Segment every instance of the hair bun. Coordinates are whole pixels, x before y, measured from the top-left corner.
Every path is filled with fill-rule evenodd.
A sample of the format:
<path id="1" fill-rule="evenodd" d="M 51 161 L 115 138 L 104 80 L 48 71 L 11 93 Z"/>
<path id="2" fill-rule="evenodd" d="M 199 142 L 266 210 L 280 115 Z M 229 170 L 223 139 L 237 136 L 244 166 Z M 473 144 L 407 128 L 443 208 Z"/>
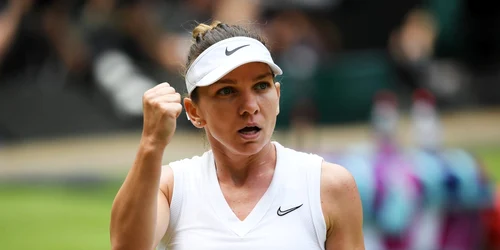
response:
<path id="1" fill-rule="evenodd" d="M 215 28 L 219 25 L 223 23 L 219 21 L 214 21 L 209 25 L 202 23 L 201 23 L 193 29 L 192 34 L 193 38 L 197 40 L 202 39 L 207 32 Z"/>

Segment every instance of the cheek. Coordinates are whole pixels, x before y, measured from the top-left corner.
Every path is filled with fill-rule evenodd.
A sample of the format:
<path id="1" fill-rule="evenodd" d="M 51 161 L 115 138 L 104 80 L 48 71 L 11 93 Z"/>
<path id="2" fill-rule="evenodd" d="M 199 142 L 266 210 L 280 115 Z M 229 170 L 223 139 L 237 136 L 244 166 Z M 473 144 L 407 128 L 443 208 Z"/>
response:
<path id="1" fill-rule="evenodd" d="M 208 115 L 206 120 L 207 124 L 206 123 L 206 128 L 210 135 L 218 141 L 220 142 L 225 141 L 227 142 L 231 136 L 234 135 L 230 132 L 234 130 L 237 125 L 235 125 L 235 115 L 230 115 L 227 109 L 224 110 L 222 107 L 219 111 L 215 111 L 206 115 Z"/>
<path id="2" fill-rule="evenodd" d="M 266 110 L 266 115 L 273 116 L 277 115 L 277 111 L 279 106 L 279 100 L 278 96 L 274 93 L 273 94 L 269 94 L 269 95 L 262 99 L 261 103 L 261 107 Z"/>
<path id="3" fill-rule="evenodd" d="M 231 121 L 235 119 L 235 113 L 234 109 L 235 105 L 227 105 L 219 103 L 220 104 L 215 104 L 210 106 L 204 113 L 205 120 L 210 128 L 213 130 L 218 129 L 224 129 L 230 126 Z"/>

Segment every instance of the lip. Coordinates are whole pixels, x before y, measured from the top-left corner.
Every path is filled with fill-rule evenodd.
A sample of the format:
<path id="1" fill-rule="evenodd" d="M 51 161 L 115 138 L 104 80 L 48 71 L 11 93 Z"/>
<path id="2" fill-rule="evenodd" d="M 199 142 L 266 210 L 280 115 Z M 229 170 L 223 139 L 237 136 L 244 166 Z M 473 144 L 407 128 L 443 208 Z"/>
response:
<path id="1" fill-rule="evenodd" d="M 250 134 L 246 134 L 238 132 L 239 136 L 245 140 L 253 140 L 259 137 L 259 136 L 261 132 L 261 131 L 261 130 L 254 133 Z"/>
<path id="2" fill-rule="evenodd" d="M 238 130 L 238 133 L 242 139 L 243 138 L 245 140 L 253 140 L 259 137 L 260 134 L 263 128 L 256 123 L 254 122 L 250 122 L 245 125 L 245 126 L 240 129 L 242 129 L 246 127 L 258 127 L 260 130 L 254 133 L 250 134 L 240 133 Z"/>
<path id="3" fill-rule="evenodd" d="M 258 125 L 259 124 L 254 122 L 250 122 L 246 124 L 243 128 L 248 127 L 257 127 L 262 128 Z"/>
<path id="4" fill-rule="evenodd" d="M 247 123 L 243 126 L 239 128 L 241 129 L 238 129 L 238 131 L 243 129 L 247 127 L 257 127 L 262 130 L 262 127 L 257 123 L 253 122 L 249 122 Z"/>

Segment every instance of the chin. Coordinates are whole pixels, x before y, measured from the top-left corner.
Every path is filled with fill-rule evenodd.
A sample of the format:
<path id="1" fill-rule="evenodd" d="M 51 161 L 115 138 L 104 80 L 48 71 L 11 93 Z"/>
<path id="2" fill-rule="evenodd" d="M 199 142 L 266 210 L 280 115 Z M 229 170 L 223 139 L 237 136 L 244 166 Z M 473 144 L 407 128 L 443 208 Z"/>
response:
<path id="1" fill-rule="evenodd" d="M 271 141 L 271 135 L 261 132 L 256 136 L 252 136 L 246 137 L 239 134 L 239 133 L 234 136 L 230 137 L 211 137 L 215 134 L 209 134 L 209 140 L 213 148 L 218 148 L 223 151 L 227 151 L 234 155 L 249 156 L 254 155 L 258 153 L 264 149 Z"/>
<path id="2" fill-rule="evenodd" d="M 229 143 L 225 144 L 225 148 L 232 152 L 234 154 L 244 156 L 250 156 L 255 155 L 262 151 L 270 142 L 270 138 L 258 138 L 260 139 L 248 141 L 236 140 Z"/>
<path id="3" fill-rule="evenodd" d="M 239 145 L 234 145 L 236 146 L 235 148 L 238 154 L 249 156 L 254 155 L 262 151 L 262 150 L 269 142 L 269 140 L 265 141 L 261 141 L 245 142 Z"/>

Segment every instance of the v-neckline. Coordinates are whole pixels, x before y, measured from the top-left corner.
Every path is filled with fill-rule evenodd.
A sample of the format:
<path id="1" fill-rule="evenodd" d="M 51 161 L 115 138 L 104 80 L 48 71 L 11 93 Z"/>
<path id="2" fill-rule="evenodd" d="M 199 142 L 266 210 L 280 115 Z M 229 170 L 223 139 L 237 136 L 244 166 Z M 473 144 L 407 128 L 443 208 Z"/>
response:
<path id="1" fill-rule="evenodd" d="M 221 188 L 216 174 L 215 161 L 212 153 L 210 153 L 207 179 L 209 191 L 209 200 L 215 213 L 219 218 L 223 222 L 235 233 L 241 237 L 245 235 L 258 224 L 269 210 L 276 196 L 279 191 L 281 174 L 279 173 L 282 168 L 280 161 L 280 148 L 277 143 L 273 143 L 276 151 L 276 165 L 271 182 L 268 188 L 244 220 L 240 220 L 231 208 L 225 198 Z"/>

